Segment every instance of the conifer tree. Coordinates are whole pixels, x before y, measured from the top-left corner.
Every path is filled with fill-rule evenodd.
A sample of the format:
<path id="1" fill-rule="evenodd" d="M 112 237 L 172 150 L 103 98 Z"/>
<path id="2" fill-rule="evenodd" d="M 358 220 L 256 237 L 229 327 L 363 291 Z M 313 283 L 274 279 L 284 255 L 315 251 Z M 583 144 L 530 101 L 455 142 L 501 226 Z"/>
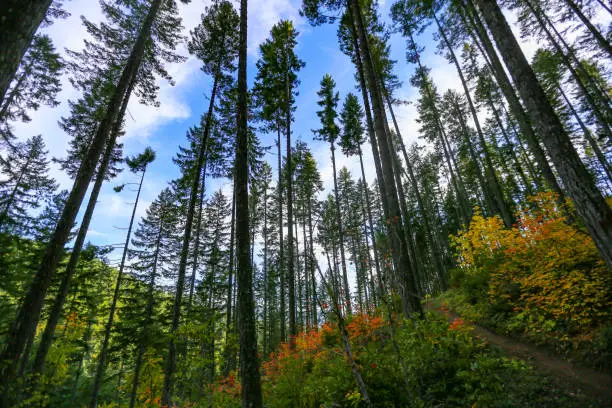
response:
<path id="1" fill-rule="evenodd" d="M 50 198 L 57 188 L 56 182 L 48 175 L 49 169 L 48 152 L 41 136 L 37 135 L 22 143 L 17 144 L 14 150 L 8 154 L 6 158 L 0 157 L 0 167 L 3 178 L 0 182 L 0 232 L 10 232 L 23 235 L 29 234 L 35 226 L 31 211 L 39 207 L 45 198 Z"/>
<path id="2" fill-rule="evenodd" d="M 30 46 L 37 30 L 43 22 L 50 22 L 51 18 L 64 17 L 68 14 L 61 9 L 62 1 L 44 0 L 8 0 L 0 6 L 0 19 L 3 23 L 0 29 L 0 43 L 4 44 L 0 52 L 0 105 L 4 100 L 8 89 L 11 82 L 15 77 L 22 59 Z"/>
<path id="3" fill-rule="evenodd" d="M 344 234 L 340 206 L 335 155 L 335 144 L 340 134 L 340 129 L 336 122 L 337 114 L 336 110 L 339 98 L 338 94 L 335 90 L 335 81 L 326 73 L 321 82 L 321 87 L 317 94 L 320 98 L 317 103 L 322 109 L 316 112 L 321 122 L 321 128 L 316 131 L 317 137 L 321 140 L 329 143 L 330 147 L 334 177 L 334 199 L 336 207 L 336 228 L 338 229 L 342 275 L 342 285 L 346 310 L 349 315 L 352 313 L 351 302 L 351 296 L 348 282 L 348 278 L 344 246 Z"/>
<path id="4" fill-rule="evenodd" d="M 171 405 L 176 364 L 176 347 L 174 334 L 179 327 L 188 256 L 197 201 L 208 138 L 212 127 L 215 98 L 218 87 L 235 68 L 235 61 L 237 49 L 237 34 L 236 30 L 238 23 L 237 14 L 230 2 L 222 1 L 212 5 L 202 17 L 201 22 L 191 34 L 191 39 L 188 45 L 189 51 L 197 56 L 203 63 L 202 71 L 213 76 L 213 86 L 206 116 L 202 119 L 204 127 L 199 145 L 191 183 L 189 187 L 189 197 L 187 205 L 186 221 L 178 271 L 169 348 L 164 375 L 164 385 L 162 397 L 162 404 Z"/>
<path id="5" fill-rule="evenodd" d="M 106 355 L 109 343 L 111 331 L 113 327 L 114 316 L 121 287 L 131 236 L 132 229 L 137 208 L 146 171 L 148 165 L 155 160 L 155 154 L 152 149 L 146 148 L 143 153 L 133 157 L 126 158 L 126 163 L 131 172 L 136 174 L 141 172 L 141 176 L 127 232 L 121 260 L 114 288 L 113 296 L 108 319 L 105 326 L 105 331 L 104 338 L 98 358 L 96 371 L 90 404 L 90 408 L 95 408 L 97 405 L 98 392 L 104 374 Z M 120 191 L 123 186 L 115 190 Z"/>
<path id="6" fill-rule="evenodd" d="M 240 29 L 238 53 L 239 57 L 238 69 L 236 123 L 237 130 L 236 137 L 236 148 L 234 193 L 236 202 L 236 227 L 237 279 L 237 306 L 239 323 L 240 343 L 240 367 L 242 383 L 242 408 L 259 408 L 263 406 L 259 368 L 259 364 L 255 323 L 253 291 L 253 275 L 250 260 L 249 220 L 248 197 L 249 162 L 248 92 L 247 83 L 247 31 L 248 5 L 247 0 L 240 0 Z"/>
<path id="7" fill-rule="evenodd" d="M 286 139 L 286 161 L 287 159 L 285 186 L 287 193 L 287 216 L 288 246 L 287 266 L 289 309 L 289 341 L 292 348 L 295 344 L 296 328 L 295 275 L 293 214 L 293 188 L 291 132 L 291 124 L 293 120 L 294 105 L 299 83 L 297 73 L 305 64 L 295 55 L 294 50 L 296 43 L 297 32 L 290 21 L 280 21 L 271 29 L 271 38 L 267 40 L 260 47 L 261 58 L 257 64 L 258 69 L 257 82 L 254 91 L 261 103 L 260 119 L 266 123 L 266 128 L 276 131 L 278 138 L 277 142 L 280 150 L 280 134 L 284 132 Z"/>
<path id="8" fill-rule="evenodd" d="M 36 35 L 22 61 L 15 78 L 8 90 L 7 96 L 0 104 L 0 134 L 5 141 L 9 143 L 13 136 L 8 122 L 19 120 L 26 123 L 31 120 L 27 112 L 37 110 L 41 104 L 56 107 L 59 103 L 56 98 L 61 88 L 60 77 L 63 71 L 64 64 L 60 56 L 56 52 L 49 36 L 45 35 Z"/>
<path id="9" fill-rule="evenodd" d="M 160 331 L 155 324 L 157 315 L 156 310 L 159 306 L 155 293 L 158 288 L 160 277 L 167 276 L 170 272 L 176 252 L 176 248 L 178 240 L 178 217 L 180 213 L 177 208 L 176 197 L 169 188 L 165 188 L 147 210 L 146 217 L 141 220 L 132 240 L 132 248 L 129 252 L 129 257 L 135 261 L 130 267 L 134 276 L 147 283 L 146 300 L 144 312 L 140 311 L 141 319 L 136 329 L 137 349 L 130 398 L 130 408 L 135 407 L 137 390 L 140 382 L 140 376 L 145 354 L 147 348 L 156 341 L 155 333 Z"/>

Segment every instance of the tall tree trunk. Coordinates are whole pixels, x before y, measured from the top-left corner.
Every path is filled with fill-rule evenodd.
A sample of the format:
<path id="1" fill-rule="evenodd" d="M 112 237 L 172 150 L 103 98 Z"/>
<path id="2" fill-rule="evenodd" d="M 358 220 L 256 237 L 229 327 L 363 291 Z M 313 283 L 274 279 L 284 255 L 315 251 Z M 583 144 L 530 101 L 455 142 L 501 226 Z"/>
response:
<path id="1" fill-rule="evenodd" d="M 67 265 L 61 281 L 59 289 L 48 317 L 44 332 L 39 344 L 32 371 L 33 373 L 42 374 L 44 369 L 44 364 L 54 336 L 56 327 L 61 315 L 62 309 L 66 298 L 70 289 L 70 285 L 76 269 L 98 198 L 102 186 L 115 148 L 117 138 L 121 129 L 121 125 L 134 84 L 132 81 L 123 101 L 118 118 L 114 126 L 103 157 L 98 169 L 96 180 L 93 186 L 87 206 Z"/>
<path id="2" fill-rule="evenodd" d="M 543 11 L 532 4 L 530 0 L 525 0 L 525 3 L 529 8 L 535 17 L 551 43 L 572 75 L 576 83 L 589 104 L 603 131 L 608 139 L 612 141 L 612 125 L 607 118 L 611 116 L 611 107 L 610 99 L 605 90 L 603 90 L 597 85 L 578 59 L 570 46 L 565 41 Z M 597 98 L 601 100 L 601 105 L 596 101 L 586 85 L 585 80 L 590 83 L 594 90 L 598 92 Z M 554 32 L 554 34 L 550 31 L 549 26 Z M 555 38 L 555 34 L 559 40 L 558 42 Z M 563 48 L 567 48 L 567 54 Z M 584 75 L 581 78 L 580 74 Z M 574 62 L 575 66 L 571 63 Z"/>
<path id="3" fill-rule="evenodd" d="M 105 331 L 103 343 L 98 357 L 98 361 L 93 386 L 91 399 L 89 404 L 90 408 L 96 408 L 98 394 L 104 372 L 106 356 L 110 339 L 116 308 L 124 272 L 125 262 L 127 258 L 128 249 L 134 220 L 139 200 L 146 169 L 146 167 L 142 172 L 138 190 L 132 212 L 129 225 L 127 232 L 123 250 L 122 257 L 115 284 L 114 292 L 107 322 L 105 326 Z"/>
<path id="4" fill-rule="evenodd" d="M 526 194 L 531 195 L 533 194 L 531 184 L 527 178 L 526 174 L 523 169 L 520 162 L 515 150 L 515 146 L 510 139 L 505 128 L 499 113 L 494 103 L 490 97 L 487 98 L 487 102 L 492 112 L 494 118 L 499 128 L 503 138 L 509 149 L 510 154 L 514 163 L 515 168 L 521 179 L 525 189 Z"/>
<path id="5" fill-rule="evenodd" d="M 240 338 L 240 365 L 242 385 L 242 408 L 259 408 L 263 406 L 260 380 L 258 354 L 254 310 L 252 271 L 249 255 L 250 250 L 249 233 L 248 184 L 248 153 L 247 94 L 247 0 L 241 0 L 240 17 L 240 31 L 238 77 L 237 134 L 235 167 L 236 221 L 238 311 Z"/>
<path id="6" fill-rule="evenodd" d="M 437 274 L 442 290 L 446 290 L 446 280 L 445 276 L 446 272 L 446 268 L 441 261 L 440 251 L 437 247 L 432 235 L 431 223 L 427 214 L 421 192 L 416 178 L 414 172 L 412 164 L 409 159 L 403 139 L 394 112 L 390 97 L 384 88 L 383 89 L 387 105 L 393 122 L 395 131 L 402 151 L 407 170 L 408 177 L 416 198 L 418 208 L 423 220 L 426 237 L 433 251 L 431 255 L 435 261 Z M 363 163 L 362 165 L 362 173 L 363 171 Z"/>
<path id="7" fill-rule="evenodd" d="M 119 111 L 128 88 L 135 77 L 143 59 L 146 44 L 149 40 L 151 28 L 163 0 L 154 0 L 145 19 L 126 65 L 123 70 L 112 97 L 107 107 L 104 118 L 100 124 L 86 156 L 82 162 L 77 174 L 70 194 L 63 209 L 62 214 L 48 243 L 33 281 L 24 299 L 6 340 L 6 347 L 0 356 L 0 360 L 9 362 L 0 373 L 0 391 L 7 384 L 11 383 L 20 357 L 27 339 L 34 331 L 38 322 L 46 293 L 63 253 L 64 247 L 85 194 L 113 125 L 117 120 Z"/>
<path id="8" fill-rule="evenodd" d="M 172 321 L 170 331 L 170 343 L 164 371 L 164 383 L 162 393 L 162 405 L 171 405 L 174 380 L 174 372 L 176 368 L 176 345 L 174 336 L 179 327 L 187 264 L 187 260 L 189 253 L 189 244 L 191 240 L 191 236 L 200 183 L 205 156 L 206 148 L 212 124 L 215 98 L 221 74 L 216 73 L 214 79 L 204 130 L 199 144 L 195 171 L 191 187 L 186 218 L 186 223 L 181 250 L 175 296 L 172 315 Z"/>
<path id="9" fill-rule="evenodd" d="M 196 229 L 192 268 L 189 287 L 189 293 L 186 311 L 187 318 L 189 318 L 191 313 L 192 304 L 196 278 L 201 240 L 201 232 L 202 216 L 204 200 L 205 189 L 207 158 L 207 153 L 205 153 L 203 168 L 202 182 L 200 186 L 200 194 L 198 199 L 199 205 L 198 215 L 196 223 Z M 207 150 L 206 145 L 205 148 Z"/>
<path id="10" fill-rule="evenodd" d="M 279 264 L 280 286 L 280 333 L 281 341 L 286 341 L 286 320 L 285 313 L 286 309 L 285 302 L 285 288 L 286 284 L 285 279 L 285 261 L 283 217 L 283 193 L 282 170 L 282 157 L 281 150 L 280 125 L 278 128 L 277 138 L 278 182 L 277 186 L 278 200 L 278 210 L 279 248 Z"/>
<path id="11" fill-rule="evenodd" d="M 312 215 L 312 204 L 309 196 L 308 201 L 308 221 L 309 243 L 309 263 L 311 276 L 311 280 L 313 301 L 313 305 L 312 309 L 313 313 L 313 327 L 316 329 L 318 326 L 318 322 L 317 309 L 315 305 L 317 304 L 317 298 L 315 272 L 315 262 L 313 230 Z"/>
<path id="12" fill-rule="evenodd" d="M 383 199 L 387 204 L 389 212 L 388 217 L 390 233 L 393 250 L 394 263 L 398 271 L 398 276 L 406 276 L 411 273 L 411 269 L 406 238 L 404 233 L 393 171 L 390 141 L 385 131 L 384 112 L 379 84 L 368 44 L 367 35 L 358 0 L 350 0 L 348 6 L 351 17 L 356 23 L 356 29 L 358 37 L 361 55 L 363 59 L 368 87 L 370 91 L 374 120 L 374 129 L 381 155 L 385 189 L 385 195 Z M 413 287 L 411 280 L 407 280 L 402 295 L 404 302 L 404 313 L 416 312 L 420 314 L 422 310 L 417 288 Z"/>
<path id="13" fill-rule="evenodd" d="M 587 230 L 593 239 L 601 255 L 612 270 L 612 212 L 594 183 L 572 144 L 570 138 L 547 98 L 535 75 L 523 53 L 498 5 L 493 2 L 482 0 L 475 0 L 496 42 L 498 48 L 519 91 L 533 122 L 536 126 L 560 174 L 570 198 L 574 201 L 576 210 L 582 219 Z"/>
<path id="14" fill-rule="evenodd" d="M 0 20 L 2 23 L 0 26 L 0 60 L 0 103 L 4 100 L 5 94 L 19 67 L 21 61 L 31 43 L 36 31 L 44 19 L 47 12 L 53 0 L 6 0 L 0 7 Z"/>
<path id="15" fill-rule="evenodd" d="M 263 264 L 262 268 L 263 272 L 263 284 L 264 288 L 263 293 L 263 345 L 262 349 L 264 356 L 267 356 L 269 339 L 267 330 L 268 326 L 268 299 L 269 295 L 268 284 L 268 219 L 267 208 L 268 198 L 267 194 L 268 186 L 264 189 L 263 208 L 264 215 L 263 224 L 263 239 L 264 243 L 263 254 Z"/>
<path id="16" fill-rule="evenodd" d="M 607 176 L 608 180 L 612 181 L 612 168 L 605 155 L 599 146 L 597 142 L 593 136 L 590 130 L 582 120 L 564 91 L 559 85 L 557 88 L 564 100 L 566 105 L 570 110 L 572 114 L 575 118 L 585 138 L 590 145 L 594 152 L 603 169 Z"/>

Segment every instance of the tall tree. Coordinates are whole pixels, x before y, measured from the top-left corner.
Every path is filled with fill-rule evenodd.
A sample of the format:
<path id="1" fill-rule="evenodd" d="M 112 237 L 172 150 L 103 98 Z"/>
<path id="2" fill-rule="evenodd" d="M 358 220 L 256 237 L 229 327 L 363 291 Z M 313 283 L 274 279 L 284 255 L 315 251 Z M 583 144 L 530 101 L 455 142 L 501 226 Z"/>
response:
<path id="1" fill-rule="evenodd" d="M 237 303 L 240 338 L 240 367 L 242 383 L 242 408 L 259 408 L 263 406 L 259 368 L 255 319 L 254 313 L 255 309 L 253 295 L 253 276 L 250 258 L 249 217 L 248 198 L 249 160 L 248 98 L 247 77 L 247 29 L 248 7 L 247 0 L 240 0 L 240 22 L 238 56 L 238 97 L 236 115 L 237 130 L 236 139 L 235 180 L 234 184 L 236 204 L 237 292 Z"/>
<path id="2" fill-rule="evenodd" d="M 351 300 L 351 295 L 348 282 L 348 278 L 344 244 L 345 240 L 340 205 L 335 154 L 335 144 L 340 134 L 340 127 L 336 124 L 337 112 L 337 106 L 339 99 L 338 92 L 335 91 L 335 82 L 329 74 L 326 74 L 321 81 L 321 87 L 317 94 L 320 98 L 317 102 L 321 109 L 317 111 L 321 124 L 321 128 L 316 130 L 316 134 L 319 139 L 329 143 L 331 153 L 334 183 L 334 194 L 336 209 L 335 218 L 339 236 L 340 254 L 343 284 L 343 290 L 346 313 L 350 315 L 352 313 Z"/>
<path id="3" fill-rule="evenodd" d="M 196 161 L 194 166 L 187 207 L 186 221 L 180 258 L 173 311 L 170 341 L 169 349 L 164 374 L 164 383 L 162 399 L 162 404 L 171 405 L 176 364 L 176 355 L 175 332 L 179 328 L 186 271 L 193 224 L 205 155 L 212 126 L 215 99 L 218 87 L 235 68 L 235 61 L 237 49 L 237 41 L 236 30 L 238 23 L 237 14 L 230 2 L 222 1 L 211 5 L 202 16 L 201 22 L 192 32 L 188 47 L 190 52 L 198 57 L 203 63 L 202 70 L 213 77 L 213 86 L 206 115 L 202 119 L 204 127 L 198 149 Z"/>
<path id="4" fill-rule="evenodd" d="M 25 122 L 31 121 L 27 111 L 37 110 L 41 104 L 56 107 L 59 103 L 56 98 L 61 88 L 60 77 L 64 67 L 63 61 L 55 49 L 49 36 L 45 35 L 36 35 L 22 61 L 15 80 L 10 85 L 7 96 L 0 104 L 0 136 L 9 143 L 13 136 L 8 122 L 18 120 Z"/>
<path id="5" fill-rule="evenodd" d="M 3 102 L 10 84 L 14 78 L 21 62 L 32 42 L 35 34 L 40 25 L 48 18 L 64 16 L 66 14 L 61 8 L 61 2 L 50 0 L 29 0 L 25 1 L 15 0 L 7 0 L 0 7 L 0 19 L 3 23 L 0 29 L 0 43 L 4 44 L 0 52 L 0 104 Z"/>
<path id="6" fill-rule="evenodd" d="M 283 20 L 272 27 L 270 38 L 260 45 L 261 57 L 257 64 L 258 69 L 257 82 L 254 91 L 262 102 L 260 118 L 268 124 L 267 128 L 276 130 L 278 135 L 283 132 L 286 138 L 286 160 L 287 160 L 285 185 L 287 192 L 287 248 L 288 252 L 287 261 L 287 266 L 289 309 L 289 343 L 291 347 L 295 347 L 296 325 L 295 278 L 293 212 L 293 175 L 291 133 L 291 126 L 299 82 L 297 78 L 297 72 L 304 66 L 304 62 L 299 59 L 294 51 L 298 34 L 291 21 Z M 280 138 L 278 142 L 280 148 Z"/>
<path id="7" fill-rule="evenodd" d="M 155 153 L 150 148 L 146 148 L 144 152 L 136 156 L 126 158 L 126 164 L 133 173 L 141 173 L 141 176 L 136 197 L 134 203 L 123 249 L 122 257 L 116 279 L 112 301 L 107 322 L 106 321 L 103 343 L 98 358 L 91 400 L 89 404 L 90 408 L 96 408 L 99 389 L 101 384 L 104 373 L 106 356 L 113 326 L 115 312 L 120 291 L 131 237 L 131 233 L 144 179 L 148 165 L 155 160 Z"/>

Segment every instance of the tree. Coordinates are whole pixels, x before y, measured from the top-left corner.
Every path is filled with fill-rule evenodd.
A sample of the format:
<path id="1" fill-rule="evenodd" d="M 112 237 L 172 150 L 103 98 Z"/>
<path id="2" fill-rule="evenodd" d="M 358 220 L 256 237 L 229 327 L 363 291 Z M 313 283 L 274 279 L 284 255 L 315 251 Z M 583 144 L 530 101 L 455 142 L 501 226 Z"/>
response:
<path id="1" fill-rule="evenodd" d="M 36 110 L 42 105 L 56 106 L 60 103 L 55 99 L 61 88 L 60 77 L 64 68 L 64 64 L 60 56 L 56 53 L 50 38 L 46 35 L 36 35 L 22 61 L 19 69 L 16 74 L 16 78 L 9 87 L 7 96 L 0 104 L 0 133 L 7 143 L 12 137 L 8 122 L 18 120 L 25 122 L 31 121 L 27 111 Z"/>
<path id="2" fill-rule="evenodd" d="M 25 2 L 18 0 L 7 0 L 0 8 L 0 19 L 3 23 L 0 29 L 0 43 L 4 44 L 0 53 L 0 104 L 3 102 L 10 84 L 14 78 L 20 63 L 32 41 L 36 31 L 47 16 L 54 17 L 65 15 L 59 2 L 52 6 L 53 0 L 29 0 Z"/>
<path id="3" fill-rule="evenodd" d="M 343 288 L 346 313 L 350 315 L 352 313 L 350 293 L 348 282 L 347 268 L 345 259 L 344 236 L 340 206 L 335 155 L 335 145 L 336 141 L 340 135 L 340 128 L 336 123 L 337 114 L 336 110 L 339 98 L 338 94 L 335 90 L 335 82 L 328 73 L 321 80 L 321 87 L 317 94 L 320 98 L 317 103 L 322 109 L 316 112 L 320 119 L 322 127 L 316 131 L 317 137 L 321 140 L 329 143 L 330 147 L 334 177 L 334 196 L 336 207 L 336 226 L 338 230 L 343 283 Z"/>
<path id="4" fill-rule="evenodd" d="M 235 69 L 234 64 L 237 48 L 236 30 L 238 22 L 237 15 L 231 3 L 224 1 L 212 4 L 202 16 L 201 23 L 193 30 L 188 46 L 190 53 L 195 54 L 203 63 L 202 71 L 213 75 L 213 85 L 207 115 L 203 118 L 204 126 L 201 140 L 199 144 L 196 162 L 193 170 L 193 175 L 187 207 L 186 224 L 180 257 L 174 305 L 169 349 L 164 374 L 164 385 L 162 399 L 162 404 L 170 405 L 173 391 L 174 373 L 176 366 L 176 347 L 174 334 L 179 327 L 188 256 L 194 218 L 208 138 L 211 131 L 217 88 L 227 74 Z"/>
<path id="5" fill-rule="evenodd" d="M 40 317 L 43 301 L 60 259 L 65 244 L 90 181 L 93 175 L 109 135 L 116 121 L 124 99 L 129 98 L 127 92 L 132 83 L 143 81 L 150 91 L 150 86 L 154 80 L 152 69 L 145 70 L 141 76 L 144 60 L 158 71 L 164 72 L 163 63 L 158 58 L 176 61 L 177 57 L 170 50 L 174 48 L 176 42 L 180 37 L 175 34 L 180 28 L 180 20 L 175 17 L 176 5 L 173 0 L 155 0 L 150 4 L 139 4 L 138 13 L 130 14 L 134 34 L 130 41 L 122 41 L 123 46 L 129 50 L 119 65 L 110 64 L 120 73 L 103 117 L 100 122 L 87 154 L 80 167 L 58 224 L 46 248 L 33 282 L 23 301 L 18 314 L 9 334 L 3 351 L 0 355 L 0 360 L 8 362 L 0 377 L 2 389 L 10 382 L 16 371 L 16 367 L 27 340 L 32 334 Z M 123 14 L 113 14 L 111 9 L 109 15 L 115 18 L 127 17 Z M 97 47 L 98 54 L 103 54 L 104 47 Z M 112 49 L 109 54 L 116 56 L 117 49 Z M 94 59 L 86 62 L 90 68 Z M 161 24 L 152 29 L 157 20 Z M 111 27 L 104 24 L 105 29 Z M 91 47 L 96 47 L 92 41 Z"/>
<path id="6" fill-rule="evenodd" d="M 287 190 L 288 251 L 287 264 L 289 296 L 289 342 L 291 347 L 295 347 L 296 325 L 295 282 L 294 249 L 293 216 L 293 170 L 291 148 L 291 123 L 293 119 L 294 104 L 298 84 L 297 73 L 305 64 L 295 55 L 294 50 L 296 43 L 297 32 L 290 21 L 281 21 L 271 28 L 271 38 L 267 40 L 260 47 L 261 58 L 257 64 L 258 69 L 257 82 L 254 90 L 262 102 L 261 119 L 265 121 L 270 129 L 275 129 L 279 137 L 278 143 L 280 148 L 280 132 L 284 131 L 286 138 L 286 152 L 287 168 L 285 185 Z"/>
<path id="7" fill-rule="evenodd" d="M 15 234 L 27 234 L 35 227 L 34 223 L 35 219 L 29 211 L 39 207 L 44 198 L 50 198 L 57 188 L 57 183 L 48 175 L 49 169 L 49 163 L 42 136 L 38 135 L 29 139 L 24 143 L 16 144 L 14 151 L 10 152 L 6 158 L 0 157 L 0 167 L 3 179 L 0 183 L 0 232 L 11 232 Z"/>
<path id="8" fill-rule="evenodd" d="M 147 216 L 141 220 L 132 240 L 132 248 L 129 252 L 130 258 L 136 260 L 131 267 L 135 276 L 147 283 L 146 306 L 136 329 L 137 349 L 130 398 L 130 408 L 134 408 L 136 401 L 136 393 L 139 385 L 140 375 L 146 349 L 156 338 L 153 333 L 156 314 L 155 310 L 156 306 L 155 292 L 157 288 L 159 277 L 169 274 L 176 252 L 176 248 L 178 241 L 178 217 L 180 213 L 177 208 L 175 196 L 170 189 L 165 188 L 147 210 Z"/>
<path id="9" fill-rule="evenodd" d="M 234 186 L 236 203 L 236 228 L 238 304 L 240 341 L 240 364 L 242 384 L 242 408 L 261 408 L 263 405 L 260 379 L 253 297 L 252 267 L 250 259 L 248 191 L 249 167 L 249 150 L 247 76 L 247 0 L 241 0 L 240 15 L 240 31 L 238 53 L 239 57 L 238 72 L 238 97 L 236 115 L 237 130 L 236 139 L 235 180 Z"/>

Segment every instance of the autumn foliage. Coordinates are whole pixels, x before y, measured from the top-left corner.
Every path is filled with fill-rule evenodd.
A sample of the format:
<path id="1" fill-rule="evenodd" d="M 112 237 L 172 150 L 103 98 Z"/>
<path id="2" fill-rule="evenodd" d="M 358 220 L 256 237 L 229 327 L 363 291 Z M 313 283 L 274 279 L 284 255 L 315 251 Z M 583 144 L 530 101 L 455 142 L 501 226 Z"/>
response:
<path id="1" fill-rule="evenodd" d="M 468 228 L 460 232 L 451 239 L 457 254 L 458 271 L 455 275 L 455 284 L 459 286 L 465 301 L 462 313 L 478 320 L 483 320 L 507 331 L 520 334 L 538 342 L 547 343 L 562 349 L 577 347 L 579 342 L 594 340 L 599 329 L 609 324 L 612 316 L 611 276 L 590 237 L 582 228 L 568 222 L 566 214 L 571 214 L 572 208 L 559 208 L 557 197 L 551 193 L 542 193 L 532 197 L 517 213 L 518 222 L 513 228 L 507 229 L 499 217 L 484 217 L 480 211 L 476 212 Z"/>

